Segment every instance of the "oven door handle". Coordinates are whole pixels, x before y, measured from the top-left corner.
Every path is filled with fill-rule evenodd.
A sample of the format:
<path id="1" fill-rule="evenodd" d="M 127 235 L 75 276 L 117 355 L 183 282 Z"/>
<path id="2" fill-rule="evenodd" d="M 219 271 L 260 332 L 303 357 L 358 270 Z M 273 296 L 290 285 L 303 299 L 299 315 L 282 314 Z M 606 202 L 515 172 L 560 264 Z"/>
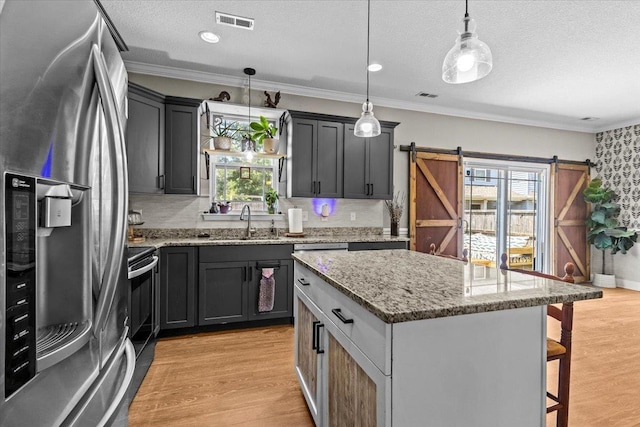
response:
<path id="1" fill-rule="evenodd" d="M 158 257 L 154 255 L 153 257 L 153 261 L 150 263 L 139 269 L 130 271 L 128 273 L 128 279 L 132 279 L 137 277 L 153 269 L 158 263 Z"/>

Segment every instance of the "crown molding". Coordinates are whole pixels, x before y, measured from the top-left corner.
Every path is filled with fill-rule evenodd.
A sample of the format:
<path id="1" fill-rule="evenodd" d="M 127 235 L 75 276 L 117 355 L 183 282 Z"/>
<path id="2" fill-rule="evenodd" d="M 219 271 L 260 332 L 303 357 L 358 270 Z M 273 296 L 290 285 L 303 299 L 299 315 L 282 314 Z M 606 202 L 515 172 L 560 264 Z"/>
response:
<path id="1" fill-rule="evenodd" d="M 375 106 L 415 111 L 472 119 L 563 130 L 590 133 L 601 132 L 592 125 L 586 123 L 563 123 L 532 119 L 516 118 L 499 114 L 474 112 L 460 109 L 392 99 L 375 97 Z M 131 61 L 125 61 L 126 69 L 130 72 L 205 83 L 236 87 L 243 87 L 245 77 L 237 77 L 207 72 L 196 71 L 166 66 L 155 65 Z M 306 87 L 298 85 L 274 82 L 251 78 L 252 89 L 258 90 L 275 91 L 300 96 L 361 104 L 363 99 L 362 94 L 351 93 Z M 606 130 L 612 129 L 608 125 Z"/>
<path id="2" fill-rule="evenodd" d="M 640 125 L 640 117 L 632 119 L 631 119 L 620 122 L 614 123 L 607 125 L 604 127 L 600 127 L 595 130 L 594 133 L 597 133 L 609 131 L 616 129 L 623 128 L 631 126 Z"/>

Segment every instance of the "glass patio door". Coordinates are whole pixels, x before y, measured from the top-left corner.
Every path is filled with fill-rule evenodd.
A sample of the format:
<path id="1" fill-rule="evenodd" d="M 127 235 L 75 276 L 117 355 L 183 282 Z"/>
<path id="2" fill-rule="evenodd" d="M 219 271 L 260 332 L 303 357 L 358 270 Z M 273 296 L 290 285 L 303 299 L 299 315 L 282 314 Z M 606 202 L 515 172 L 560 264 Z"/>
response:
<path id="1" fill-rule="evenodd" d="M 502 253 L 507 254 L 507 262 L 510 268 L 544 271 L 547 255 L 547 238 L 548 222 L 544 213 L 547 209 L 546 190 L 548 167 L 501 162 L 467 161 L 465 165 L 464 190 L 464 226 L 463 245 L 469 252 L 469 258 L 472 263 L 480 267 L 494 268 L 500 265 Z M 479 268 L 478 274 L 486 274 L 486 269 Z"/>

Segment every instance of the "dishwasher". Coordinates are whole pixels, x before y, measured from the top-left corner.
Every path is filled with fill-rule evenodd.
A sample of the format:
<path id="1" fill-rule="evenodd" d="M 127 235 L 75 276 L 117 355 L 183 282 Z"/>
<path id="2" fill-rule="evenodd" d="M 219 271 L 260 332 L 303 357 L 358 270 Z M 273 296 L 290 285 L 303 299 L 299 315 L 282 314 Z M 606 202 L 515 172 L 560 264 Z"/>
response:
<path id="1" fill-rule="evenodd" d="M 348 251 L 348 243 L 340 242 L 326 242 L 324 243 L 304 243 L 294 244 L 294 253 L 301 253 L 317 251 Z"/>

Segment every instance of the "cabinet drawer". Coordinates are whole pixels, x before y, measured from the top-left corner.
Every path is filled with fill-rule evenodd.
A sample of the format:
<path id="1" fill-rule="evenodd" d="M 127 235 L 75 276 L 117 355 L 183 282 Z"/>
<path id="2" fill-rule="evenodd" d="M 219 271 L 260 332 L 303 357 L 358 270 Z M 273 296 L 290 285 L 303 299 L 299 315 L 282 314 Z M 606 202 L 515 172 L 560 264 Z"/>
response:
<path id="1" fill-rule="evenodd" d="M 291 259 L 291 255 L 293 251 L 293 245 L 287 244 L 275 244 L 271 245 L 226 245 L 204 246 L 199 248 L 199 261 L 209 263 L 214 262 L 237 261 L 251 261 L 272 260 L 277 259 L 284 260 Z"/>
<path id="2" fill-rule="evenodd" d="M 391 325 L 386 323 L 324 281 L 304 266 L 296 262 L 295 269 L 295 286 L 312 301 L 316 304 L 329 320 L 357 346 L 385 375 L 391 375 Z"/>

